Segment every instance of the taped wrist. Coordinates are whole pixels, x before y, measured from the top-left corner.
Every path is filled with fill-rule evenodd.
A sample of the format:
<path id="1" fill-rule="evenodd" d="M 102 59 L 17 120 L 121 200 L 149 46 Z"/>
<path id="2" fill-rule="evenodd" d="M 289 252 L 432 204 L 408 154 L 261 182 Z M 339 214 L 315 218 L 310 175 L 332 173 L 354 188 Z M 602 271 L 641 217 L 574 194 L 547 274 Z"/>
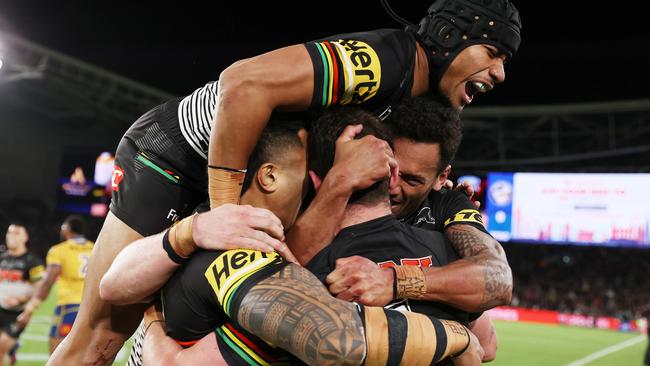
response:
<path id="1" fill-rule="evenodd" d="M 241 170 L 224 167 L 213 166 L 209 165 L 208 168 L 208 179 L 209 189 L 210 207 L 214 208 L 224 204 L 232 203 L 233 204 L 238 204 L 240 197 L 242 187 L 246 173 L 246 169 Z"/>
<path id="2" fill-rule="evenodd" d="M 426 292 L 426 285 L 424 273 L 423 273 L 421 268 L 416 266 L 396 266 L 394 267 L 397 279 L 397 289 L 396 298 L 405 299 L 424 299 Z"/>
<path id="3" fill-rule="evenodd" d="M 408 312 L 402 312 L 375 307 L 364 307 L 362 310 L 363 314 L 367 351 L 364 365 L 425 365 L 434 364 L 445 358 L 460 354 L 468 347 L 470 340 L 467 329 L 463 326 L 456 322 L 438 319 L 418 313 Z"/>
<path id="4" fill-rule="evenodd" d="M 183 219 L 171 227 L 166 235 L 168 236 L 169 244 L 172 250 L 179 256 L 183 258 L 187 258 L 198 248 L 193 239 L 192 230 L 192 226 L 195 215 L 190 216 Z"/>

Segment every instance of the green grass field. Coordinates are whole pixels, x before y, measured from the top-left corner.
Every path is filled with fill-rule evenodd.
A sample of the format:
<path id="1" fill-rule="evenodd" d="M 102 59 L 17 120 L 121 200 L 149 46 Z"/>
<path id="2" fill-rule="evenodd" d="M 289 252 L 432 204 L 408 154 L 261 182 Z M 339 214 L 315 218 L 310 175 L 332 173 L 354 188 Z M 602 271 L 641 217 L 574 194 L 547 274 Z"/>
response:
<path id="1" fill-rule="evenodd" d="M 639 366 L 643 364 L 643 356 L 648 342 L 646 336 L 635 333 L 624 333 L 612 331 L 561 326 L 495 321 L 497 331 L 499 339 L 499 347 L 496 360 L 489 364 L 495 366 L 510 366 L 521 365 L 532 366 L 579 365 L 602 366 Z"/>
<path id="2" fill-rule="evenodd" d="M 584 365 L 597 366 L 641 366 L 648 337 L 634 333 L 623 333 L 603 330 L 534 324 L 530 323 L 518 323 L 495 321 L 499 340 L 499 348 L 496 360 L 488 365 L 499 366 L 580 366 Z M 53 295 L 41 306 L 20 339 L 21 346 L 18 352 L 18 366 L 28 366 L 45 365 L 48 353 L 48 337 L 51 318 L 54 306 Z M 128 349 L 123 349 L 114 365 L 124 365 L 128 356 L 131 342 L 127 342 Z"/>
<path id="3" fill-rule="evenodd" d="M 48 357 L 48 337 L 53 313 L 55 305 L 56 291 L 56 284 L 47 300 L 42 304 L 34 315 L 30 323 L 22 334 L 19 340 L 20 346 L 17 356 L 17 366 L 31 366 L 44 365 Z M 128 357 L 131 344 L 130 339 L 120 352 L 113 365 L 124 365 Z"/>

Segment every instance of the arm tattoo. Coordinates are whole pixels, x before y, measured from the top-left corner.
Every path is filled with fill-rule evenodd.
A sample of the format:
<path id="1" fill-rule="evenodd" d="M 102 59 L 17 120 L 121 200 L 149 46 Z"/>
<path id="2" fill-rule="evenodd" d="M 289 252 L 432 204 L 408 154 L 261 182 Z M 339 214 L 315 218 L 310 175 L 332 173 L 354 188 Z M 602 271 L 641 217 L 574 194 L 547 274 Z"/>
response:
<path id="1" fill-rule="evenodd" d="M 286 349 L 308 364 L 329 365 L 361 365 L 365 357 L 366 347 L 362 321 L 354 304 L 333 298 L 322 284 L 306 269 L 293 265 L 289 265 L 272 276 L 261 281 L 251 288 L 240 304 L 238 313 L 233 316 L 241 326 L 273 345 Z"/>
<path id="2" fill-rule="evenodd" d="M 457 227 L 452 227 L 447 229 L 446 233 L 452 245 L 460 257 L 481 266 L 484 274 L 485 290 L 483 294 L 482 306 L 488 308 L 509 303 L 512 295 L 512 273 L 502 248 L 498 242 L 488 235 L 472 228 L 468 229 Z"/>

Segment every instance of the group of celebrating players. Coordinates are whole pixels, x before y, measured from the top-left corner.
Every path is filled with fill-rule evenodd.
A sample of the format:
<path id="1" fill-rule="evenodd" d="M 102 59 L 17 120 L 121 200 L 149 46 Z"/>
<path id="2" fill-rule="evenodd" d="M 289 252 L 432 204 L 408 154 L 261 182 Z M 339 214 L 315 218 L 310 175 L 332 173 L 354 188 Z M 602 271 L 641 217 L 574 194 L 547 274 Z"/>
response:
<path id="1" fill-rule="evenodd" d="M 502 247 L 486 232 L 476 207 L 463 191 L 443 189 L 461 139 L 460 111 L 479 93 L 487 92 L 505 79 L 504 63 L 514 55 L 520 43 L 521 24 L 517 10 L 508 0 L 436 0 L 418 26 L 337 35 L 276 50 L 232 64 L 218 78 L 185 97 L 171 100 L 145 113 L 125 134 L 117 150 L 111 207 L 90 259 L 81 305 L 72 330 L 52 355 L 47 365 L 109 365 L 126 340 L 138 329 L 129 365 L 199 364 L 264 365 L 280 362 L 315 364 L 378 365 L 478 364 L 495 358 L 497 338 L 485 310 L 510 301 L 513 279 Z"/>

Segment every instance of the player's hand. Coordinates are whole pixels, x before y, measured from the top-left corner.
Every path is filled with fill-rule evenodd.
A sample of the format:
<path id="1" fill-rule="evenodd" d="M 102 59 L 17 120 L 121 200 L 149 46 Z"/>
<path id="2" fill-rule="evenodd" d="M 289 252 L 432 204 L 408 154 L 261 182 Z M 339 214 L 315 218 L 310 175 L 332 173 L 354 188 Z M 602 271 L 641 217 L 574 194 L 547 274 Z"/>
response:
<path id="1" fill-rule="evenodd" d="M 367 188 L 376 182 L 384 180 L 390 177 L 391 169 L 397 166 L 397 162 L 388 143 L 374 136 L 369 135 L 359 139 L 355 139 L 355 136 L 362 131 L 363 125 L 348 125 L 338 138 L 336 142 L 336 151 L 333 166 L 330 172 L 340 173 L 345 178 L 344 182 L 350 185 L 350 189 L 354 191 Z"/>
<path id="2" fill-rule="evenodd" d="M 459 192 L 464 193 L 470 200 L 474 195 L 475 191 L 471 183 L 467 181 L 463 181 L 462 183 L 458 185 L 454 188 L 452 180 L 446 180 L 444 184 L 443 183 L 443 188 L 452 189 Z M 480 209 L 480 201 L 472 201 L 476 208 L 476 209 Z"/>
<path id="3" fill-rule="evenodd" d="M 471 332 L 468 332 L 470 337 L 470 342 L 468 347 L 463 353 L 456 357 L 452 358 L 453 365 L 458 366 L 470 366 L 481 365 L 484 354 L 484 351 L 479 342 L 477 337 Z"/>
<path id="4" fill-rule="evenodd" d="M 339 299 L 347 301 L 354 301 L 365 305 L 374 306 L 383 306 L 389 303 L 393 298 L 393 270 L 389 268 L 381 268 L 377 264 L 366 258 L 358 256 L 336 259 L 336 269 L 327 276 L 326 281 L 329 286 L 329 291 Z"/>
<path id="5" fill-rule="evenodd" d="M 26 327 L 31 319 L 32 313 L 26 310 L 21 313 L 20 313 L 16 319 L 16 323 L 18 327 L 22 329 Z"/>
<path id="6" fill-rule="evenodd" d="M 284 228 L 279 218 L 267 209 L 257 208 L 247 205 L 242 206 L 231 204 L 226 204 L 201 214 L 194 218 L 192 230 L 193 239 L 197 246 L 203 249 L 212 250 L 249 249 L 270 253 L 276 251 L 289 261 L 299 263 L 284 242 Z"/>

